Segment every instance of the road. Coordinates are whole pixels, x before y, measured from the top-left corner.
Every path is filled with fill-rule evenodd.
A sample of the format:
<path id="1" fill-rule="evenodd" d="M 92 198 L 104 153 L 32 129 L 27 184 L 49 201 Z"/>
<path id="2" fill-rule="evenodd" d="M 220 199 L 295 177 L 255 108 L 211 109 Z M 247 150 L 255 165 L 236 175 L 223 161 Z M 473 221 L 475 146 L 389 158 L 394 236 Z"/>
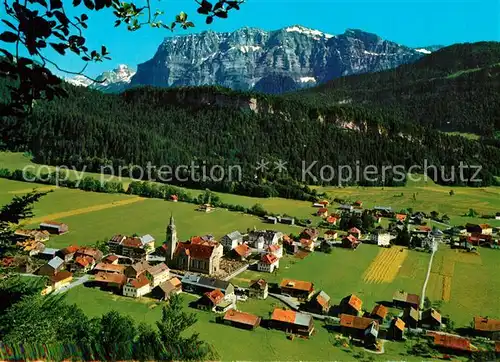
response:
<path id="1" fill-rule="evenodd" d="M 55 294 L 54 295 L 63 293 L 79 285 L 81 285 L 88 281 L 90 279 L 90 275 L 86 274 L 85 275 L 79 278 L 74 279 L 70 284 L 55 291 L 51 294 Z"/>
<path id="2" fill-rule="evenodd" d="M 420 309 L 424 309 L 425 295 L 427 286 L 430 276 L 433 262 L 434 256 L 438 249 L 439 242 L 438 241 L 434 239 L 432 247 L 432 252 L 429 263 L 426 278 L 424 282 L 421 295 L 420 308 Z"/>

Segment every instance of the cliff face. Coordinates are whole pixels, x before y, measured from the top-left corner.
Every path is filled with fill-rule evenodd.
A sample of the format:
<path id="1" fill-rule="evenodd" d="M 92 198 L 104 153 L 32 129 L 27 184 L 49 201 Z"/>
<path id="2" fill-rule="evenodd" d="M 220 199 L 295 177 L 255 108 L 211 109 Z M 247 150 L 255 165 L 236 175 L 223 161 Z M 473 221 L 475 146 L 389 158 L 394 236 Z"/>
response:
<path id="1" fill-rule="evenodd" d="M 137 74 L 132 78 L 131 85 L 150 85 L 164 87 L 218 85 L 239 90 L 257 90 L 269 93 L 279 93 L 320 84 L 332 79 L 347 75 L 378 71 L 392 68 L 415 61 L 424 55 L 422 52 L 384 40 L 376 35 L 357 30 L 347 30 L 344 34 L 336 36 L 299 26 L 292 26 L 287 28 L 269 32 L 253 28 L 243 28 L 231 33 L 218 33 L 210 31 L 165 39 L 152 59 L 138 66 Z"/>

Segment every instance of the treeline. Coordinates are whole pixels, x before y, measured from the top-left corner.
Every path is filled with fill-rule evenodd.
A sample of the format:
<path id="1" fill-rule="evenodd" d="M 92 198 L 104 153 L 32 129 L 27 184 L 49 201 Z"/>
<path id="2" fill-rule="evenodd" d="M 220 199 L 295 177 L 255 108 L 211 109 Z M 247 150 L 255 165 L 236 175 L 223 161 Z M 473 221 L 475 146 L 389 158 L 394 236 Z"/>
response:
<path id="1" fill-rule="evenodd" d="M 67 303 L 63 296 L 41 296 L 40 292 L 44 282 L 23 280 L 19 277 L 4 277 L 0 282 L 1 309 L 0 318 L 0 359 L 5 360 L 136 360 L 144 361 L 149 360 L 165 361 L 182 360 L 205 360 L 218 358 L 212 347 L 199 339 L 198 334 L 187 334 L 186 330 L 197 322 L 195 314 L 185 312 L 180 296 L 174 296 L 162 308 L 162 316 L 155 324 L 137 323 L 130 317 L 114 311 L 108 312 L 97 318 L 89 318 L 78 306 Z"/>

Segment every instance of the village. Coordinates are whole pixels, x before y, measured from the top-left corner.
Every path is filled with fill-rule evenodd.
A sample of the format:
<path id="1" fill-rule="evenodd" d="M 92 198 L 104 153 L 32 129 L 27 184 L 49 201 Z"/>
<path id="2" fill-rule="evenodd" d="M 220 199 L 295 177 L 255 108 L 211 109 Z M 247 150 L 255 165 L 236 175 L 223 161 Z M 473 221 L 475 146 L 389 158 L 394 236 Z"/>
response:
<path id="1" fill-rule="evenodd" d="M 286 216 L 265 215 L 263 219 L 269 226 L 268 230 L 231 231 L 217 241 L 212 235 L 193 236 L 186 241 L 179 240 L 174 215 L 167 222 L 164 239 L 158 242 L 152 235 L 114 235 L 105 244 L 106 253 L 96 247 L 70 245 L 60 250 L 44 246 L 51 237 L 69 232 L 71 226 L 55 221 L 43 221 L 37 229 L 20 229 L 15 232 L 18 248 L 23 255 L 3 258 L 2 266 L 14 266 L 19 274 L 45 277 L 48 281 L 42 294 L 58 294 L 82 284 L 87 288 L 94 288 L 131 298 L 151 298 L 166 302 L 174 295 L 186 293 L 199 297 L 192 307 L 212 314 L 215 322 L 243 329 L 267 328 L 283 331 L 287 338 L 314 339 L 317 324 L 323 324 L 356 345 L 374 353 L 383 353 L 383 340 L 404 341 L 407 335 L 420 335 L 430 340 L 436 350 L 451 354 L 468 355 L 482 350 L 473 343 L 476 337 L 500 351 L 500 320 L 478 315 L 472 317 L 472 335 L 448 334 L 448 320 L 416 290 L 394 290 L 393 299 L 368 306 L 354 293 L 335 301 L 323 290 L 317 289 L 312 281 L 284 278 L 278 283 L 269 281 L 267 276 L 275 274 L 280 268 L 280 261 L 286 255 L 293 255 L 300 261 L 312 253 L 334 253 L 336 248 L 348 249 L 354 253 L 361 247 L 392 249 L 397 254 L 408 248 L 427 253 L 433 253 L 440 247 L 455 249 L 461 253 L 477 253 L 479 248 L 499 248 L 500 228 L 494 228 L 486 224 L 468 224 L 462 227 L 448 225 L 449 220 L 443 217 L 439 220 L 421 212 L 398 212 L 383 206 L 365 209 L 361 200 L 332 209 L 328 200 L 320 200 L 311 206 L 311 214 L 322 218 L 318 226 Z M 257 315 L 240 311 L 239 306 L 251 298 L 263 300 L 272 297 L 288 307 L 269 310 L 269 315 Z M 246 288 L 235 284 L 236 276 L 248 270 L 254 271 L 258 276 Z M 298 231 L 296 235 L 288 235 L 271 228 L 278 223 L 295 225 Z M 199 207 L 202 212 L 215 211 L 209 203 Z M 446 227 L 436 228 L 431 219 Z"/>

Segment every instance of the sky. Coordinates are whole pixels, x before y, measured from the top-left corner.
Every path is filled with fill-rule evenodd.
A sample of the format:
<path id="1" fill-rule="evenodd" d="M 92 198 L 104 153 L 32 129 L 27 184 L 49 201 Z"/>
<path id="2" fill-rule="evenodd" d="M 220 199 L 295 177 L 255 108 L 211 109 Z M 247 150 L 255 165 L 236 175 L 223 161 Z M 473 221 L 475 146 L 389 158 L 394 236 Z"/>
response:
<path id="1" fill-rule="evenodd" d="M 128 32 L 124 26 L 114 29 L 114 18 L 111 10 L 87 13 L 90 18 L 86 34 L 90 47 L 99 49 L 102 44 L 106 45 L 113 60 L 87 67 L 87 73 L 92 76 L 114 68 L 119 64 L 127 64 L 135 69 L 138 64 L 151 59 L 165 37 L 199 32 L 210 29 L 217 31 L 233 31 L 244 26 L 257 27 L 267 30 L 273 30 L 298 24 L 332 34 L 342 33 L 349 28 L 355 28 L 374 33 L 385 39 L 412 47 L 422 47 L 430 45 L 450 45 L 456 43 L 490 40 L 500 41 L 500 0 L 394 0 L 390 1 L 370 0 L 246 0 L 239 11 L 231 11 L 228 19 L 217 19 L 209 26 L 204 23 L 205 18 L 196 12 L 197 6 L 194 0 L 152 0 L 152 6 L 165 12 L 163 18 L 167 24 L 181 11 L 188 13 L 189 19 L 195 23 L 196 27 L 188 31 L 179 29 L 172 33 L 165 29 L 144 28 L 136 32 Z M 59 65 L 72 70 L 78 70 L 82 64 L 77 57 L 59 57 L 52 55 Z M 77 14 L 87 10 L 82 6 L 76 9 Z M 139 5 L 142 0 L 135 0 Z"/>

